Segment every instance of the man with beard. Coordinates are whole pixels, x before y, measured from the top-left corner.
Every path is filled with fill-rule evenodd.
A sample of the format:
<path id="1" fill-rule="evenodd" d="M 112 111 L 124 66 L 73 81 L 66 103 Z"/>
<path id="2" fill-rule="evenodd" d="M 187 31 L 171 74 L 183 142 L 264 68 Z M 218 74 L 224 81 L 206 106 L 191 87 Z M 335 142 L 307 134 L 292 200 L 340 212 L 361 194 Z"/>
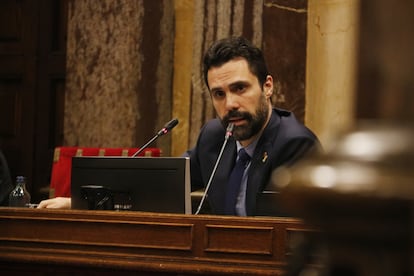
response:
<path id="1" fill-rule="evenodd" d="M 249 216 L 256 215 L 256 199 L 266 187 L 269 182 L 272 171 L 279 166 L 292 164 L 307 153 L 319 147 L 319 142 L 315 135 L 303 125 L 297 121 L 291 112 L 272 107 L 271 98 L 273 91 L 273 78 L 268 72 L 261 50 L 254 46 L 247 40 L 241 37 L 220 40 L 213 44 L 204 56 L 204 79 L 209 90 L 213 105 L 219 118 L 210 121 L 201 129 L 196 146 L 185 154 L 190 157 L 192 191 L 206 189 L 208 204 L 204 204 L 203 210 L 214 214 L 227 215 Z M 236 186 L 230 185 L 233 167 L 238 159 L 237 154 L 240 149 L 244 150 L 250 160 L 243 167 L 242 179 Z M 37 208 L 70 208 L 70 198 L 63 198 L 59 197 L 42 201 Z M 229 124 L 233 127 L 231 136 L 222 152 L 226 132 Z M 212 179 L 212 173 L 219 155 L 222 155 Z M 209 188 L 205 188 L 210 181 Z"/>
<path id="2" fill-rule="evenodd" d="M 256 199 L 266 187 L 269 182 L 272 171 L 276 168 L 283 165 L 290 165 L 309 152 L 320 147 L 317 137 L 307 128 L 296 120 L 291 112 L 272 107 L 271 98 L 273 91 L 273 78 L 268 72 L 261 50 L 254 46 L 247 40 L 241 37 L 234 37 L 216 41 L 204 55 L 204 79 L 209 90 L 212 102 L 218 117 L 206 123 L 201 130 L 195 147 L 187 152 L 191 162 L 191 176 L 192 190 L 207 189 L 208 212 L 215 214 L 226 215 L 249 216 L 256 215 Z M 247 157 L 247 163 L 243 165 L 243 172 L 239 174 L 242 179 L 237 186 L 233 188 L 233 168 L 237 160 Z M 226 131 L 233 128 L 232 135 L 225 141 Z M 245 157 L 238 157 L 238 153 L 242 149 Z M 222 154 L 220 162 L 216 165 L 219 154 Z M 215 167 L 215 174 L 210 178 Z"/>

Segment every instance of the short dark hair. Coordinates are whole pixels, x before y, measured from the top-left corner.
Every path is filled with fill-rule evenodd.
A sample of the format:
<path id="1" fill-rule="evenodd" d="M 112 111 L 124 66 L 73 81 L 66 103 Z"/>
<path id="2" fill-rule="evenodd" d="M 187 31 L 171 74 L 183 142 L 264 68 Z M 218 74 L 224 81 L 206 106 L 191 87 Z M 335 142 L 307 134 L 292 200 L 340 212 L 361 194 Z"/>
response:
<path id="1" fill-rule="evenodd" d="M 231 60 L 240 57 L 245 59 L 248 63 L 251 73 L 257 77 L 261 87 L 265 83 L 267 75 L 269 75 L 262 51 L 257 47 L 253 45 L 250 41 L 243 37 L 229 37 L 217 41 L 212 44 L 205 54 L 203 60 L 204 80 L 208 88 L 209 87 L 207 78 L 208 70 L 212 67 L 218 67 Z"/>

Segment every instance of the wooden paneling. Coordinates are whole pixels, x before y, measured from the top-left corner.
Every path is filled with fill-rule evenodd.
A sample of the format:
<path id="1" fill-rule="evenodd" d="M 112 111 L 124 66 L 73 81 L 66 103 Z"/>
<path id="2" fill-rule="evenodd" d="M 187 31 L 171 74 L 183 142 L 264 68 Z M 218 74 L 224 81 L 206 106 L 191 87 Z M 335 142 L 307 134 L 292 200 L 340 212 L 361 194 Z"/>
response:
<path id="1" fill-rule="evenodd" d="M 12 52 L 14 51 L 18 53 L 22 46 L 23 34 L 23 24 L 22 19 L 23 13 L 24 3 L 19 1 L 9 0 L 5 0 L 0 2 L 0 47 L 1 52 Z"/>
<path id="2" fill-rule="evenodd" d="M 22 80 L 17 78 L 2 78 L 0 85 L 0 115 L 4 120 L 0 127 L 0 135 L 7 137 L 14 137 L 17 135 L 17 131 L 19 123 L 18 113 L 18 108 L 20 92 L 20 85 Z"/>
<path id="3" fill-rule="evenodd" d="M 0 117 L 0 144 L 9 164 L 13 179 L 18 174 L 25 175 L 29 180 L 28 187 L 31 188 L 32 174 L 33 139 L 34 131 L 35 105 L 35 98 L 36 46 L 37 8 L 33 1 L 25 0 L 27 1 L 6 0 L 0 2 L 0 96 L 1 100 Z"/>
<path id="4" fill-rule="evenodd" d="M 37 53 L 39 62 L 37 66 L 37 85 L 35 135 L 35 143 L 36 153 L 34 156 L 34 168 L 33 182 L 37 184 L 32 190 L 33 197 L 35 202 L 48 196 L 48 191 L 50 180 L 53 152 L 55 147 L 63 143 L 64 96 L 65 90 L 66 62 L 66 40 L 67 18 L 67 0 L 62 0 L 58 1 L 54 0 L 38 1 L 40 15 L 39 20 L 38 48 Z"/>
<path id="5" fill-rule="evenodd" d="M 3 272 L 15 272 L 24 267 L 49 274 L 66 272 L 89 273 L 103 270 L 108 274 L 126 272 L 183 275 L 203 274 L 212 275 L 238 275 L 242 274 L 267 275 L 281 275 L 285 271 L 291 247 L 288 243 L 288 231 L 305 232 L 310 230 L 300 220 L 287 218 L 250 218 L 184 215 L 132 212 L 42 210 L 2 208 L 0 212 L 0 266 Z"/>
<path id="6" fill-rule="evenodd" d="M 248 254 L 271 255 L 272 253 L 273 228 L 271 227 L 237 227 L 218 225 L 206 225 L 207 232 L 206 241 L 206 251 L 220 253 L 239 253 Z M 228 233 L 232 233 L 234 235 L 232 239 L 228 239 Z"/>
<path id="7" fill-rule="evenodd" d="M 13 179 L 16 175 L 25 175 L 28 180 L 28 188 L 35 202 L 42 198 L 48 186 L 54 146 L 60 143 L 59 137 L 54 131 L 61 132 L 63 117 L 63 99 L 62 95 L 65 81 L 66 21 L 66 1 L 44 0 L 6 0 L 0 2 L 0 145 L 7 159 Z"/>

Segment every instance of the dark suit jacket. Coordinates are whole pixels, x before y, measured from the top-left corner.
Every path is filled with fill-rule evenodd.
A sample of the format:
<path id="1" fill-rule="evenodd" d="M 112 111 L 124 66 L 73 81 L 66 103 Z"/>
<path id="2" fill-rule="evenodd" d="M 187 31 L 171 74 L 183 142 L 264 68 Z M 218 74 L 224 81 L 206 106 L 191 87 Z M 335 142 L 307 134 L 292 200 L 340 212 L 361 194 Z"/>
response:
<path id="1" fill-rule="evenodd" d="M 266 187 L 269 182 L 272 171 L 276 168 L 282 165 L 290 165 L 309 151 L 318 147 L 319 143 L 317 137 L 307 128 L 302 124 L 298 122 L 292 113 L 284 110 L 277 109 L 273 109 L 270 121 L 264 130 L 259 140 L 252 158 L 249 171 L 246 195 L 246 211 L 248 216 L 255 215 L 256 209 L 256 201 L 257 197 Z M 213 119 L 202 127 L 196 146 L 188 152 L 191 163 L 191 178 L 192 190 L 197 190 L 205 187 L 208 181 L 224 141 L 225 130 L 221 123 L 218 119 Z M 226 146 L 209 190 L 207 199 L 212 213 L 217 214 L 224 214 L 225 194 L 228 178 L 234 164 L 236 157 L 236 142 L 231 136 Z"/>

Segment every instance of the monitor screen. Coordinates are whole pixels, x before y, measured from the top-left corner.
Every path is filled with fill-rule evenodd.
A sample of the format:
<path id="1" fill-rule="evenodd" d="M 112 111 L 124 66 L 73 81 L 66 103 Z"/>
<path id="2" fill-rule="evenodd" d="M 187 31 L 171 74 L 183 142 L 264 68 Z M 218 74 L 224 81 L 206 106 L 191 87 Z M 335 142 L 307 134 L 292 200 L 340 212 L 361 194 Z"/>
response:
<path id="1" fill-rule="evenodd" d="M 172 213 L 191 214 L 190 181 L 190 166 L 188 157 L 141 157 L 137 158 L 104 156 L 106 157 L 73 157 L 72 162 L 71 187 L 72 209 L 128 210 L 152 212 Z"/>

